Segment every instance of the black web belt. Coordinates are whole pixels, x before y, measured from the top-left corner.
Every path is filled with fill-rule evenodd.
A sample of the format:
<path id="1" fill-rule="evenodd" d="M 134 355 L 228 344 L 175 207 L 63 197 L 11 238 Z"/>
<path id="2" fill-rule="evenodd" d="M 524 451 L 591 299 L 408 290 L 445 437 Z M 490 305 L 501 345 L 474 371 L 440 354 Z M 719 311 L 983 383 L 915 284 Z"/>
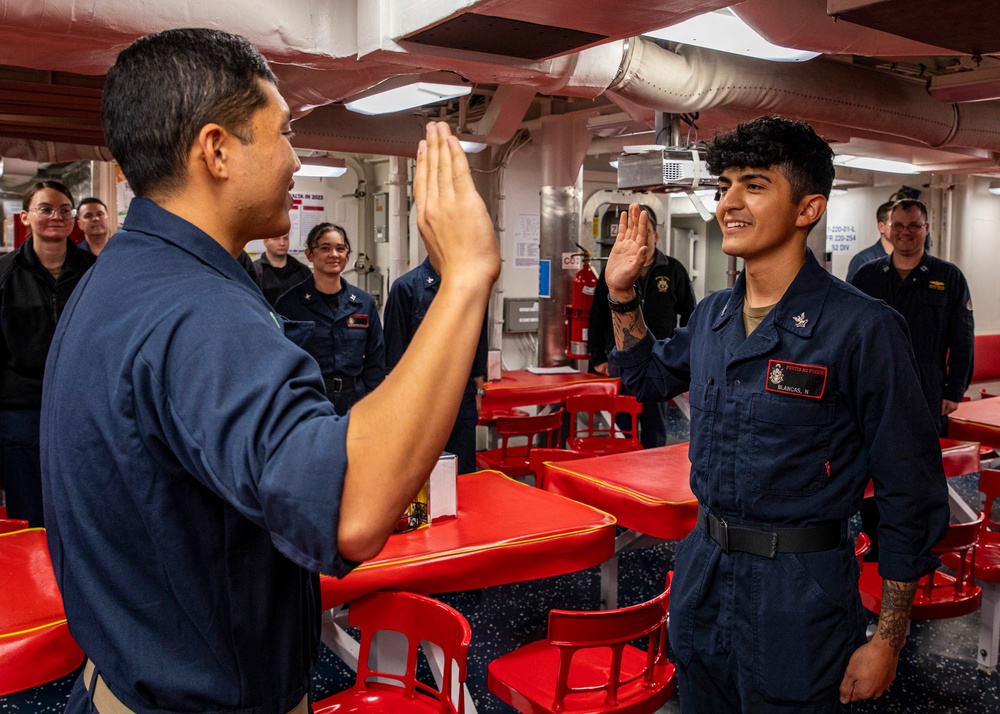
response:
<path id="1" fill-rule="evenodd" d="M 767 529 L 742 525 L 730 524 L 699 506 L 698 525 L 705 530 L 712 539 L 718 543 L 725 552 L 743 552 L 772 559 L 779 553 L 808 553 L 834 549 L 840 544 L 842 521 L 831 521 L 813 526 L 790 528 L 779 528 Z"/>
<path id="2" fill-rule="evenodd" d="M 337 377 L 335 378 L 324 378 L 328 395 L 329 394 L 340 393 L 354 388 L 357 382 L 357 378 L 353 377 Z"/>

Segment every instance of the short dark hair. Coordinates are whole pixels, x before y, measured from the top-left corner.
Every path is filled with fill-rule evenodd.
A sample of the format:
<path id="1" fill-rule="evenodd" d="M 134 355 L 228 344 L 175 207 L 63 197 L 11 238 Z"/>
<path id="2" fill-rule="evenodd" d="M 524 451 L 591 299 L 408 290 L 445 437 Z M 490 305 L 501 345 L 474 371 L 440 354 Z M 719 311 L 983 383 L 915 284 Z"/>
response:
<path id="1" fill-rule="evenodd" d="M 741 124 L 731 131 L 716 135 L 709 145 L 706 157 L 707 167 L 712 174 L 717 175 L 730 168 L 775 168 L 790 182 L 793 202 L 797 202 L 807 195 L 818 194 L 829 197 L 834 177 L 833 153 L 828 144 L 806 123 L 776 116 L 770 117 L 764 116 Z"/>
<path id="2" fill-rule="evenodd" d="M 893 207 L 896 203 L 893 201 L 887 201 L 879 206 L 876 213 L 877 222 L 884 223 L 889 221 Z"/>
<path id="3" fill-rule="evenodd" d="M 60 192 L 68 198 L 71 206 L 75 205 L 71 191 L 62 183 L 55 180 L 44 180 L 34 183 L 23 196 L 22 205 L 22 210 L 27 211 L 31 204 L 33 197 L 40 191 L 44 189 L 52 189 Z"/>
<path id="4" fill-rule="evenodd" d="M 928 221 L 928 212 L 925 204 L 917 199 L 904 198 L 899 200 L 892 204 L 891 210 L 893 211 L 898 208 L 904 211 L 908 211 L 914 208 L 918 208 L 920 211 L 924 221 Z"/>
<path id="5" fill-rule="evenodd" d="M 81 200 L 79 204 L 79 208 L 81 208 L 85 205 L 90 204 L 99 204 L 107 210 L 107 205 L 103 201 L 98 198 L 94 197 L 88 197 Z"/>
<path id="6" fill-rule="evenodd" d="M 182 186 L 188 153 L 200 130 L 208 123 L 217 123 L 246 143 L 253 142 L 251 116 L 267 104 L 267 97 L 259 84 L 260 79 L 276 83 L 276 77 L 259 51 L 243 37 L 211 29 L 176 29 L 142 37 L 121 52 L 108 73 L 103 92 L 102 121 L 107 145 L 136 196 L 147 196 L 152 192 L 170 192 Z"/>
<path id="7" fill-rule="evenodd" d="M 327 222 L 323 222 L 318 224 L 311 229 L 307 236 L 306 246 L 310 251 L 315 250 L 319 240 L 328 232 L 335 231 L 340 233 L 348 250 L 349 255 L 352 251 L 352 247 L 345 229 L 339 225 Z"/>

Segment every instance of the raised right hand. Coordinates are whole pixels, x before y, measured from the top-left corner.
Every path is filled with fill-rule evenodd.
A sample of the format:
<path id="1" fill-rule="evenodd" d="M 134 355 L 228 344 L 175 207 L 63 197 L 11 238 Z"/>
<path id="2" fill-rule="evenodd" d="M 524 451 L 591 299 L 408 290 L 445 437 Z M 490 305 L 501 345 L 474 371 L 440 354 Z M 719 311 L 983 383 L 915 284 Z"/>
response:
<path id="1" fill-rule="evenodd" d="M 456 137 L 452 135 L 448 123 L 430 122 L 426 128 L 426 140 L 419 143 L 414 188 L 418 226 L 433 264 L 444 280 L 465 276 L 490 287 L 500 273 L 500 257 L 491 219 L 484 203 L 473 183 L 467 159 Z"/>
<path id="2" fill-rule="evenodd" d="M 647 211 L 641 210 L 638 204 L 631 204 L 627 212 L 622 213 L 618 235 L 606 265 L 604 275 L 612 299 L 623 302 L 633 298 L 633 287 L 641 272 L 649 249 L 647 231 L 656 229 L 649 223 Z"/>

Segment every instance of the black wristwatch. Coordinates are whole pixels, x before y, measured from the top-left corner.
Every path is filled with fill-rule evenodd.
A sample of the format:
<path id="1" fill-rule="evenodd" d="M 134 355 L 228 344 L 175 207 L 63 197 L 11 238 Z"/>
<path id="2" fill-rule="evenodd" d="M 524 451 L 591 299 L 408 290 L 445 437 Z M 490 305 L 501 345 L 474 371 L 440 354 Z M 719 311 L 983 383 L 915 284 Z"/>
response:
<path id="1" fill-rule="evenodd" d="M 626 302 L 620 302 L 612 299 L 609 292 L 608 298 L 608 302 L 610 310 L 617 313 L 622 314 L 633 312 L 639 309 L 641 305 L 641 302 L 638 293 L 633 288 L 633 298 Z"/>

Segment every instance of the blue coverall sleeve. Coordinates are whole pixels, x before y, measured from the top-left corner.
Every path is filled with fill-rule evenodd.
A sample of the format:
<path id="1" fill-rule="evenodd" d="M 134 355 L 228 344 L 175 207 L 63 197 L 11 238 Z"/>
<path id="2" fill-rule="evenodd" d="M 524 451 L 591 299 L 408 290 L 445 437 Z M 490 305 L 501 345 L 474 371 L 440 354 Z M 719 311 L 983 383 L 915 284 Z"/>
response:
<path id="1" fill-rule="evenodd" d="M 960 286 L 956 291 L 949 307 L 947 345 L 948 351 L 947 370 L 943 395 L 944 399 L 955 402 L 960 402 L 971 383 L 974 366 L 974 320 L 971 297 L 965 278 L 959 272 Z"/>
<path id="2" fill-rule="evenodd" d="M 384 313 L 384 334 L 386 367 L 389 372 L 397 365 L 410 341 L 409 326 L 409 317 L 412 312 L 412 296 L 409 288 L 397 279 L 390 289 L 386 302 Z"/>
<path id="3" fill-rule="evenodd" d="M 846 399 L 852 399 L 868 453 L 868 475 L 872 480 L 881 520 L 879 527 L 879 573 L 883 578 L 904 582 L 913 581 L 936 568 L 938 562 L 929 551 L 946 534 L 949 518 L 947 492 L 936 428 L 927 410 L 919 407 L 923 399 L 905 320 L 895 311 L 884 307 L 876 313 L 870 325 L 859 331 L 852 342 L 844 346 L 847 387 L 844 391 Z"/>
<path id="4" fill-rule="evenodd" d="M 142 434 L 161 434 L 167 444 L 147 443 L 146 448 L 166 462 L 166 469 L 183 469 L 253 522 L 268 531 L 277 550 L 306 569 L 342 577 L 352 567 L 338 554 L 337 537 L 341 497 L 347 461 L 346 444 L 348 417 L 337 417 L 323 392 L 323 382 L 315 361 L 286 337 L 278 320 L 245 290 L 231 289 L 191 296 L 188 304 L 178 305 L 170 322 L 162 329 L 154 330 L 140 351 L 132 369 L 138 422 L 148 424 Z M 215 309 L 205 311 L 205 301 Z"/>
<path id="5" fill-rule="evenodd" d="M 370 327 L 368 331 L 362 376 L 366 394 L 371 392 L 386 378 L 386 352 L 383 328 L 373 301 L 369 312 L 370 316 Z"/>
<path id="6" fill-rule="evenodd" d="M 691 328 L 685 327 L 676 330 L 672 338 L 656 341 L 649 332 L 639 343 L 626 350 L 613 349 L 608 361 L 619 366 L 623 383 L 640 402 L 655 401 L 666 401 L 688 390 L 690 381 Z"/>

